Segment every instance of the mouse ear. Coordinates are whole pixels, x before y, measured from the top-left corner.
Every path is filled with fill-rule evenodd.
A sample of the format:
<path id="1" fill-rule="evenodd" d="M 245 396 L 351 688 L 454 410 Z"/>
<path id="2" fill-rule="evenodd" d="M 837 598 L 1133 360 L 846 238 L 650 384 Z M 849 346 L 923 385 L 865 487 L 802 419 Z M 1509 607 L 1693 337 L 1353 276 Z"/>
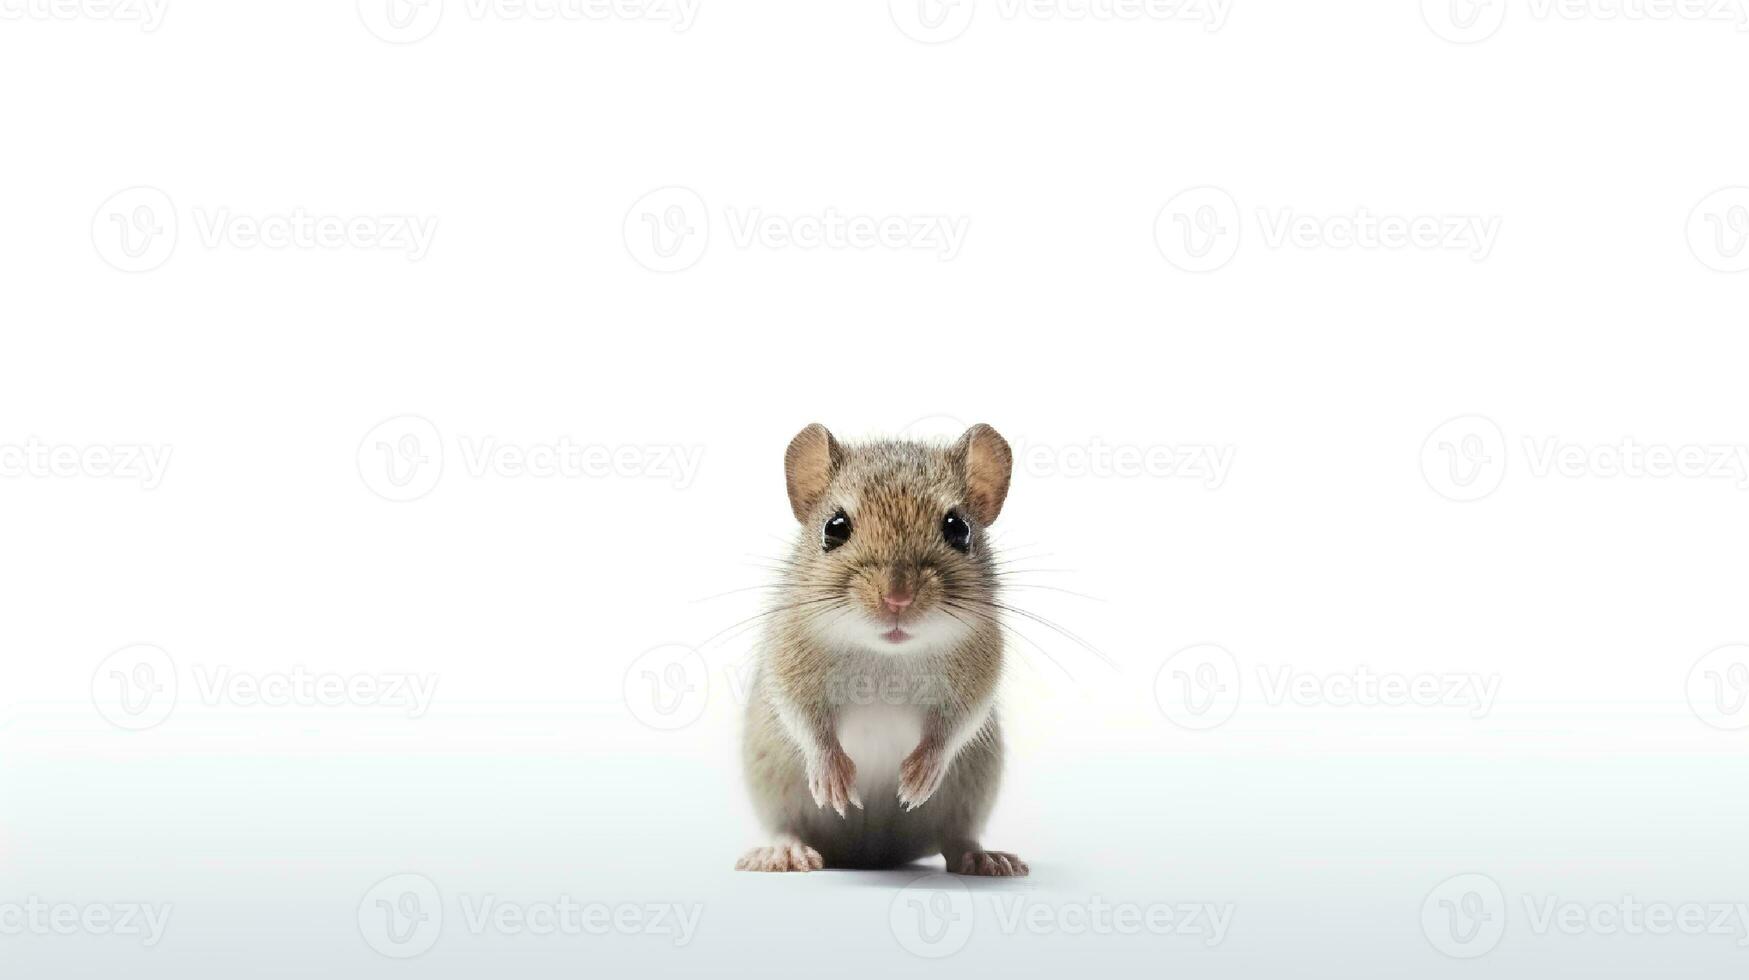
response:
<path id="1" fill-rule="evenodd" d="M 828 487 L 831 477 L 843 457 L 840 446 L 825 427 L 817 423 L 806 426 L 792 439 L 785 453 L 786 486 L 793 513 L 798 521 L 806 522 Z"/>
<path id="2" fill-rule="evenodd" d="M 1009 444 L 997 431 L 988 425 L 980 423 L 969 428 L 953 449 L 962 467 L 967 488 L 967 506 L 974 521 L 983 525 L 993 524 L 1001 510 L 1009 488 L 1012 466 L 1012 457 Z"/>

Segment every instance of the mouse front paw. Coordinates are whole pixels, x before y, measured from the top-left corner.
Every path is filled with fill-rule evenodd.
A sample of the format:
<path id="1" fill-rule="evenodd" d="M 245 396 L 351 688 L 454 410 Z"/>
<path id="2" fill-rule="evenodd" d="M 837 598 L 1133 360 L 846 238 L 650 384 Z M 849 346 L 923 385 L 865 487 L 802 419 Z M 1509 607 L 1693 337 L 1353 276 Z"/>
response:
<path id="1" fill-rule="evenodd" d="M 736 870 L 763 872 L 804 872 L 823 869 L 824 863 L 818 851 L 795 838 L 779 838 L 773 845 L 753 848 L 740 858 L 736 865 Z"/>
<path id="2" fill-rule="evenodd" d="M 924 745 L 916 749 L 901 762 L 897 795 L 907 810 L 912 810 L 928 801 L 940 786 L 946 771 L 946 763 L 941 753 L 932 746 Z"/>
<path id="3" fill-rule="evenodd" d="M 855 785 L 856 766 L 849 756 L 840 749 L 835 749 L 809 765 L 808 777 L 810 794 L 818 807 L 830 807 L 841 817 L 845 817 L 849 804 L 861 809 L 863 805 Z"/>

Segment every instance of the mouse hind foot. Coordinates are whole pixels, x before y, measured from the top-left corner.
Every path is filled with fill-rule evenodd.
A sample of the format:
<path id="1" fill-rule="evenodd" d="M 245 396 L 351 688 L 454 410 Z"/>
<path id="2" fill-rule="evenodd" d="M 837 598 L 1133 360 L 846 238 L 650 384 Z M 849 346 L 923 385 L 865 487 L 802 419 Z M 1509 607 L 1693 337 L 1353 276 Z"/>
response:
<path id="1" fill-rule="evenodd" d="M 790 835 L 780 835 L 769 845 L 750 849 L 736 863 L 736 870 L 763 872 L 803 872 L 822 869 L 824 865 L 822 857 L 818 851 Z"/>
<path id="2" fill-rule="evenodd" d="M 1029 866 L 1014 853 L 986 850 L 976 842 L 962 842 L 943 849 L 946 870 L 960 875 L 1010 877 L 1027 876 L 1030 872 Z"/>

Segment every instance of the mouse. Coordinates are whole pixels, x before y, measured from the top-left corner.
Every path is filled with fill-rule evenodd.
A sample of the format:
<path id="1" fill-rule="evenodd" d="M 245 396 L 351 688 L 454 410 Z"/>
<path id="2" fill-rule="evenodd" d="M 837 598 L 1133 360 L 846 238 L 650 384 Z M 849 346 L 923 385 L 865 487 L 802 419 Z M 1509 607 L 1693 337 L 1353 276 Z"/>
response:
<path id="1" fill-rule="evenodd" d="M 975 424 L 951 444 L 898 439 L 843 444 L 823 425 L 810 424 L 790 441 L 784 455 L 786 492 L 798 528 L 755 647 L 744 722 L 742 757 L 749 795 L 770 841 L 742 855 L 736 869 L 761 872 L 897 868 L 941 854 L 947 871 L 968 876 L 1028 876 L 1029 865 L 1011 852 L 986 849 L 981 836 L 999 790 L 1004 750 L 995 701 L 1003 664 L 1003 636 L 997 599 L 1000 577 L 987 532 L 1002 510 L 1010 485 L 1013 455 L 1006 440 L 990 425 Z"/>

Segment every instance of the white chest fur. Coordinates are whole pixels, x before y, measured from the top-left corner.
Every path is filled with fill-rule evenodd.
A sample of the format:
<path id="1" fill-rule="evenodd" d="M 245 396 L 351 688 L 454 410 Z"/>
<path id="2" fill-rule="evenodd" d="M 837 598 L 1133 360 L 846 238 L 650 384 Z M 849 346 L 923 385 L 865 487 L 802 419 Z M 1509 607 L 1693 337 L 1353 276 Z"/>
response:
<path id="1" fill-rule="evenodd" d="M 907 704 L 872 703 L 843 706 L 839 712 L 837 733 L 842 747 L 855 763 L 858 789 L 896 785 L 900 762 L 917 747 L 922 735 L 922 708 Z"/>

